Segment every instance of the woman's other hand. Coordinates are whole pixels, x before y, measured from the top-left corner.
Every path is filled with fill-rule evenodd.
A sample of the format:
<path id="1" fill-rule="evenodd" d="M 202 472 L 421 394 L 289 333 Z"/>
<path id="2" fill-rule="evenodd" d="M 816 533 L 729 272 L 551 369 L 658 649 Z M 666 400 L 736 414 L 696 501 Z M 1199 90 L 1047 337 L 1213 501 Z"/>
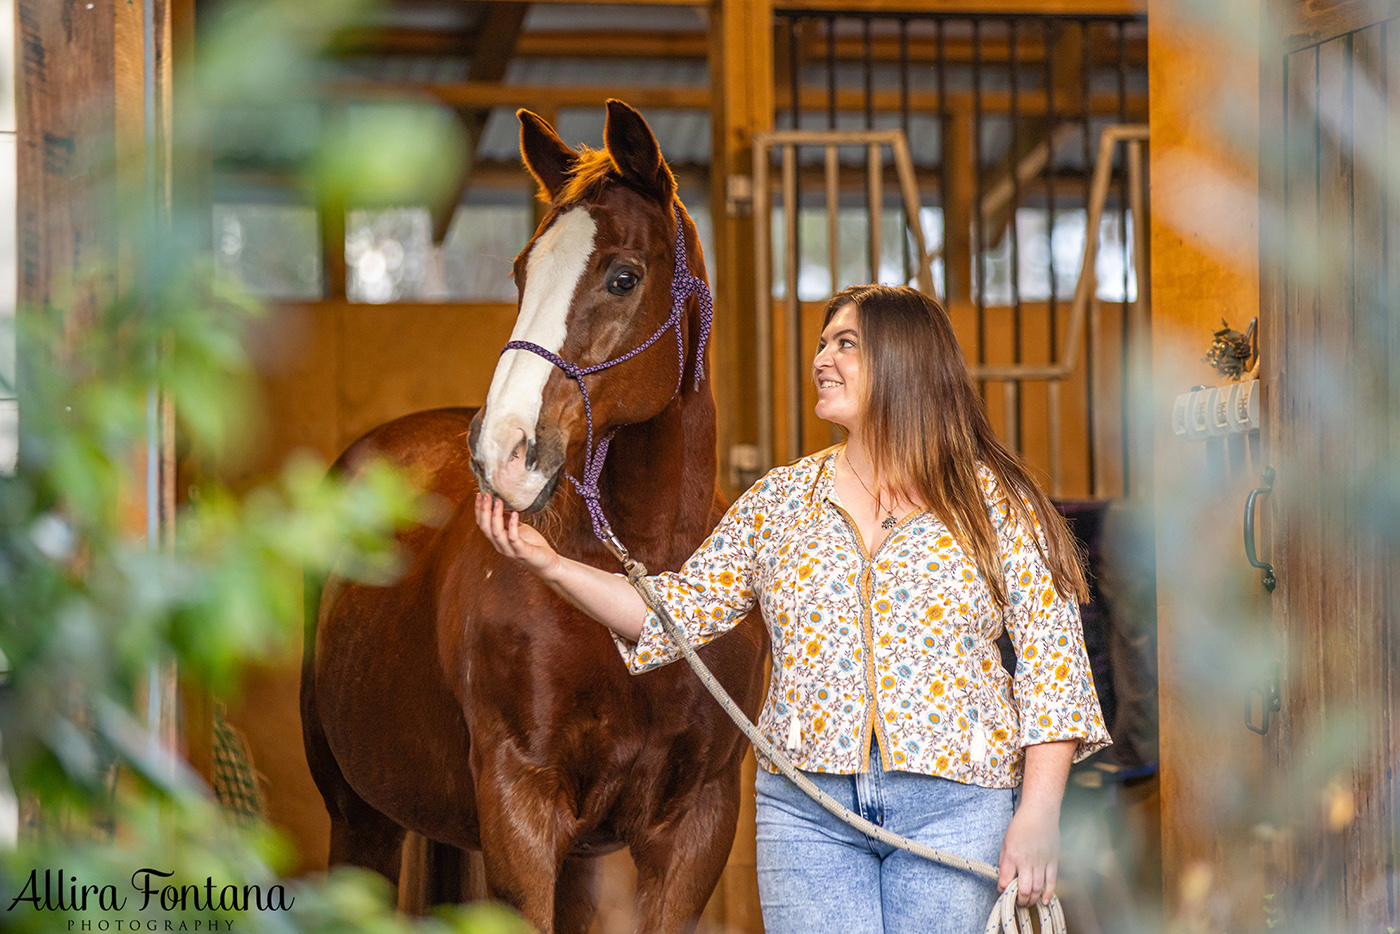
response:
<path id="1" fill-rule="evenodd" d="M 1038 901 L 1048 905 L 1054 895 L 1060 842 L 1059 823 L 1062 799 L 1073 757 L 1078 747 L 1078 739 L 1069 739 L 1025 746 L 1025 765 L 1020 804 L 1007 830 L 999 858 L 999 890 L 1004 891 L 1013 879 L 1017 880 L 1018 892 L 1017 903 L 1024 907 Z"/>
<path id="2" fill-rule="evenodd" d="M 998 889 L 1003 892 L 1013 879 L 1017 880 L 1017 903 L 1024 907 L 1038 901 L 1048 905 L 1054 893 L 1059 851 L 1059 809 L 1023 803 L 1014 815 L 1005 836 L 999 859 Z"/>
<path id="3" fill-rule="evenodd" d="M 519 513 L 511 509 L 507 517 L 504 501 L 478 492 L 475 503 L 475 512 L 477 524 L 499 553 L 524 565 L 528 570 L 546 580 L 559 571 L 561 563 L 560 557 L 547 540 L 531 526 L 521 523 Z"/>

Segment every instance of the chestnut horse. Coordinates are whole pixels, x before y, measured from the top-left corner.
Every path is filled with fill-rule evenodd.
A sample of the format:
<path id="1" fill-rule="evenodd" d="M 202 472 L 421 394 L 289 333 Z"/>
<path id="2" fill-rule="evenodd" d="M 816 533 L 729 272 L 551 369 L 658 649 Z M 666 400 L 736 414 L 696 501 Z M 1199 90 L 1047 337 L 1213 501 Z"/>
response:
<path id="1" fill-rule="evenodd" d="M 350 474 L 372 457 L 390 460 L 451 507 L 445 522 L 412 528 L 400 537 L 409 562 L 399 582 L 379 588 L 332 577 L 323 588 L 303 670 L 302 715 L 309 764 L 332 818 L 331 862 L 372 868 L 396 883 L 404 832 L 483 854 L 487 888 L 542 931 L 584 932 L 594 912 L 593 857 L 627 845 L 637 867 L 636 922 L 640 930 L 670 932 L 692 928 L 719 878 L 735 835 L 744 740 L 684 664 L 629 676 L 607 631 L 494 550 L 473 522 L 473 499 L 479 485 L 540 525 L 560 552 L 602 568 L 618 567 L 593 534 L 586 504 L 561 472 L 588 484 L 589 445 L 615 432 L 595 489 L 617 536 L 652 570 L 677 569 L 718 521 L 715 403 L 705 373 L 703 339 L 709 313 L 695 293 L 672 300 L 672 279 L 705 276 L 694 225 L 676 197 L 675 182 L 644 119 L 624 103 L 609 100 L 604 150 L 573 151 L 535 114 L 520 111 L 522 155 L 550 202 L 535 236 L 514 263 L 521 303 L 512 339 L 529 345 L 502 353 L 483 409 L 439 409 L 398 418 L 356 441 L 336 465 Z M 752 718 L 761 698 L 767 635 L 756 614 L 702 651 L 709 666 Z M 539 351 L 575 370 L 622 358 L 616 365 L 574 379 Z"/>

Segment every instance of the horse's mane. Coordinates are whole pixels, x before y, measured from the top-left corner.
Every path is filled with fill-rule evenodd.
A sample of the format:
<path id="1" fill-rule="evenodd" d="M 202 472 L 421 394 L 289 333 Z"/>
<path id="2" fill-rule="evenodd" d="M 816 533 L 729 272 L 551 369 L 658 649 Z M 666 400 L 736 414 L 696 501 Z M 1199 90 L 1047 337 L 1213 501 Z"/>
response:
<path id="1" fill-rule="evenodd" d="M 576 160 L 568 181 L 558 198 L 559 204 L 569 204 L 582 200 L 593 193 L 611 178 L 618 178 L 618 168 L 610 154 L 605 150 L 596 150 L 585 145 L 580 146 Z"/>

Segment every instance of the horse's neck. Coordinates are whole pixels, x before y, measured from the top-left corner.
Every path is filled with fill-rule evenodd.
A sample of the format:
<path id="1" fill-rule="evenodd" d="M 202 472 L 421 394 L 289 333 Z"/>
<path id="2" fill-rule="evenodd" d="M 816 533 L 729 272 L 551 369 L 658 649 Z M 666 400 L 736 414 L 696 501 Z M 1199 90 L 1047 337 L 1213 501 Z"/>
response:
<path id="1" fill-rule="evenodd" d="M 696 548 L 710 530 L 717 468 L 715 406 L 707 383 L 698 392 L 687 387 L 666 409 L 649 421 L 620 429 L 613 439 L 601 481 L 603 509 L 617 537 L 632 554 L 654 571 L 674 569 Z M 580 517 L 583 527 L 589 527 L 586 513 Z"/>

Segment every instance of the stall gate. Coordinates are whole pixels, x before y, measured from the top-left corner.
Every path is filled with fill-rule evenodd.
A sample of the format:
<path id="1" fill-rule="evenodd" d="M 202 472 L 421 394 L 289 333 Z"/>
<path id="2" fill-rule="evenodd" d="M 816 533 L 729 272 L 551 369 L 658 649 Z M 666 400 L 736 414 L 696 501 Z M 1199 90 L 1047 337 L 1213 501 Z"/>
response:
<path id="1" fill-rule="evenodd" d="M 1001 436 L 1042 472 L 1055 496 L 1126 496 L 1143 484 L 1149 466 L 1131 399 L 1148 331 L 1147 252 L 1137 219 L 1145 217 L 1146 22 L 1136 17 L 898 15 L 785 10 L 777 14 L 776 131 L 755 137 L 754 198 L 761 466 L 787 461 L 831 442 L 830 429 L 810 415 L 814 399 L 807 372 L 824 301 L 841 288 L 864 281 L 921 285 L 945 303 Z"/>

